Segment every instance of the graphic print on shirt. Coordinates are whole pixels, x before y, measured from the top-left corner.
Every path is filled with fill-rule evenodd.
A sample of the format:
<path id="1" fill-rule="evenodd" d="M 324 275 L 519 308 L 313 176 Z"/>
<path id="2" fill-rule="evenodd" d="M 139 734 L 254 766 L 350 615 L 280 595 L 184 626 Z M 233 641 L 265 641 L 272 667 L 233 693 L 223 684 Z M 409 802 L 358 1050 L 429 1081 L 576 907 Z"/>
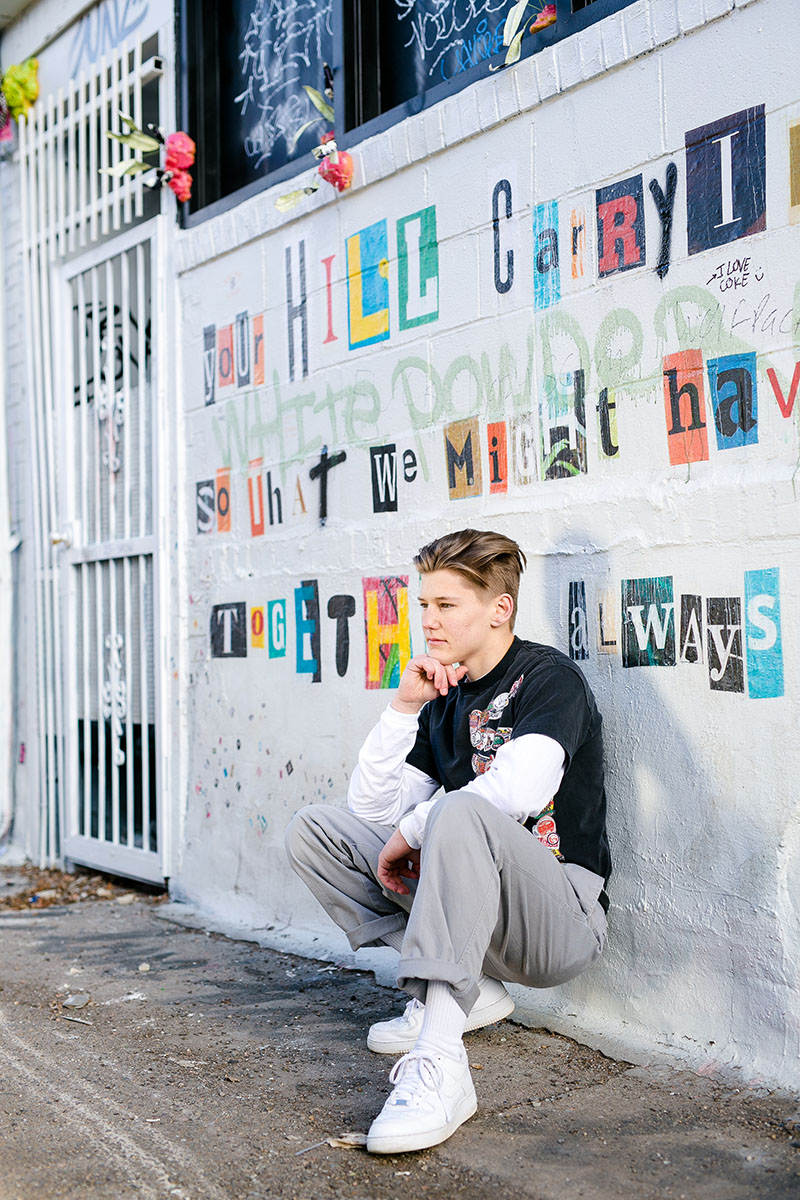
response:
<path id="1" fill-rule="evenodd" d="M 516 694 L 524 679 L 524 673 L 514 683 L 509 691 L 501 694 L 492 700 L 486 710 L 475 709 L 469 714 L 470 740 L 476 752 L 472 757 L 471 764 L 476 776 L 486 773 L 491 766 L 498 749 L 510 739 L 513 727 L 489 728 L 489 722 L 499 719 L 510 701 Z"/>
<path id="2" fill-rule="evenodd" d="M 560 851 L 560 841 L 554 817 L 554 801 L 552 798 L 547 806 L 536 820 L 533 830 L 539 841 L 554 853 L 558 861 L 564 861 L 563 856 Z"/>
<path id="3" fill-rule="evenodd" d="M 475 751 L 470 762 L 476 776 L 484 774 L 491 768 L 497 750 L 510 740 L 514 726 L 492 728 L 488 723 L 500 719 L 509 702 L 517 693 L 524 679 L 524 674 L 519 676 L 510 689 L 493 699 L 485 710 L 475 709 L 469 714 L 470 740 Z M 536 821 L 533 830 L 538 839 L 561 860 L 560 841 L 554 817 L 554 803 L 552 799 Z"/>

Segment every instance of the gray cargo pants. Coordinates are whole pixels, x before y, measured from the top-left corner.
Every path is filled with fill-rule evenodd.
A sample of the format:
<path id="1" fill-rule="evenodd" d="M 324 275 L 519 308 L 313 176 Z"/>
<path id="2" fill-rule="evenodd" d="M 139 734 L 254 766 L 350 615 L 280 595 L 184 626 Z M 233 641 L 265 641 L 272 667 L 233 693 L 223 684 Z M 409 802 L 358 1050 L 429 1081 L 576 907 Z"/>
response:
<path id="1" fill-rule="evenodd" d="M 601 954 L 606 932 L 606 916 L 597 898 L 603 885 L 602 878 L 575 864 L 561 864 L 533 833 L 474 793 L 464 790 L 443 795 L 431 810 L 426 824 L 419 881 L 407 880 L 412 892 L 407 896 L 385 891 L 376 879 L 378 857 L 395 828 L 365 820 L 349 811 L 326 805 L 312 805 L 298 812 L 286 831 L 286 847 L 291 864 L 335 923 L 344 930 L 353 949 L 378 944 L 388 932 L 405 929 L 397 985 L 424 1002 L 428 980 L 447 981 L 463 1011 L 469 1012 L 477 998 L 480 973 L 538 988 L 556 986 L 577 976 Z"/>

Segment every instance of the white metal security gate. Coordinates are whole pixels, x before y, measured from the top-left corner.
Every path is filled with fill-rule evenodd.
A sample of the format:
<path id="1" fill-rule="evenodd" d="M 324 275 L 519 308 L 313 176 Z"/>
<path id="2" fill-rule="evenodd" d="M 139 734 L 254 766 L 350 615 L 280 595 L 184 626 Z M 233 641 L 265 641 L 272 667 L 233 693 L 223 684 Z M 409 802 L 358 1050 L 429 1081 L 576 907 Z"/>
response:
<path id="1" fill-rule="evenodd" d="M 30 350 L 28 385 L 30 414 L 32 597 L 37 635 L 35 668 L 37 742 L 35 752 L 40 803 L 39 860 L 45 866 L 67 859 L 144 880 L 164 879 L 164 833 L 160 805 L 159 694 L 154 658 L 160 632 L 156 509 L 158 398 L 164 391 L 157 352 L 163 320 L 153 296 L 162 295 L 159 193 L 143 190 L 142 177 L 112 178 L 97 171 L 118 161 L 120 146 L 105 135 L 119 126 L 119 111 L 132 114 L 137 124 L 157 123 L 164 108 L 163 63 L 156 34 L 143 45 L 123 46 L 57 95 L 37 103 L 28 122 L 20 121 L 20 171 L 25 319 Z"/>
<path id="2" fill-rule="evenodd" d="M 159 623 L 155 584 L 153 386 L 153 279 L 157 257 L 156 228 L 144 226 L 115 241 L 113 257 L 105 246 L 65 268 L 63 297 L 71 396 L 63 410 L 65 524 L 60 532 L 66 543 L 62 557 L 65 644 L 66 816 L 64 855 L 77 861 L 145 879 L 163 879 L 158 802 L 157 707 L 154 662 Z"/>

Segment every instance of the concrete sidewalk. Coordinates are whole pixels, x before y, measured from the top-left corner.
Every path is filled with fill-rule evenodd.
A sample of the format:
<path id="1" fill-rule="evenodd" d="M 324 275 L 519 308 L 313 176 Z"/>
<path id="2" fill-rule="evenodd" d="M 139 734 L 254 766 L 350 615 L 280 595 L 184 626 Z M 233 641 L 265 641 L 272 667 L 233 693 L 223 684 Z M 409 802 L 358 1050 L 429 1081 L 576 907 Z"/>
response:
<path id="1" fill-rule="evenodd" d="M 562 1037 L 507 1022 L 467 1038 L 479 1100 L 479 1113 L 441 1147 L 388 1159 L 329 1144 L 327 1139 L 366 1128 L 385 1096 L 391 1060 L 370 1054 L 363 1043 L 368 1023 L 402 1009 L 403 996 L 374 984 L 374 977 L 181 926 L 156 896 L 87 876 L 32 905 L 21 888 L 31 881 L 0 866 L 0 1200 L 124 1200 L 128 1197 L 228 1200 L 265 1198 L 380 1200 L 401 1196 L 484 1198 L 493 1195 L 561 1200 L 567 1195 L 594 1200 L 749 1200 L 796 1197 L 800 1192 L 800 1129 L 797 1098 L 744 1091 L 679 1070 L 630 1067 Z"/>

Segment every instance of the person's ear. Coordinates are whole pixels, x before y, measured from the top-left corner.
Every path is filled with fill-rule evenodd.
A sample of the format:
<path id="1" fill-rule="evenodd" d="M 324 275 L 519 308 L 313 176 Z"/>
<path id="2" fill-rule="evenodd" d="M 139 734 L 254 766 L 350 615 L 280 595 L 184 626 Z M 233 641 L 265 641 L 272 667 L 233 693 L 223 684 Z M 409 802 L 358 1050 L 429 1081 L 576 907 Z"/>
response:
<path id="1" fill-rule="evenodd" d="M 513 615 L 514 607 L 514 602 L 512 597 L 508 594 L 502 594 L 497 598 L 491 623 L 493 627 L 498 627 L 508 622 Z"/>

